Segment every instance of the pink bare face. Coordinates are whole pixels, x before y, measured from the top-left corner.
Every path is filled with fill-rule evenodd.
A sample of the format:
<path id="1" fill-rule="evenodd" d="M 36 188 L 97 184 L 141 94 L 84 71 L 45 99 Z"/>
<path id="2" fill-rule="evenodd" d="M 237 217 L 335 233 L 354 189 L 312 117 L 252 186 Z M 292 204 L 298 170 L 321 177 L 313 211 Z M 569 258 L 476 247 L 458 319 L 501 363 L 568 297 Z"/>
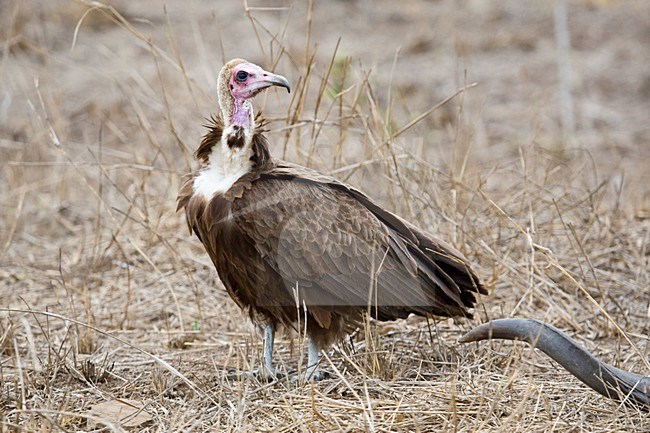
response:
<path id="1" fill-rule="evenodd" d="M 290 87 L 288 81 L 284 77 L 266 71 L 254 64 L 250 63 L 241 63 L 234 68 L 229 81 L 229 86 L 230 92 L 235 100 L 245 100 L 253 97 L 262 90 L 273 85 L 284 87 L 290 92 Z"/>

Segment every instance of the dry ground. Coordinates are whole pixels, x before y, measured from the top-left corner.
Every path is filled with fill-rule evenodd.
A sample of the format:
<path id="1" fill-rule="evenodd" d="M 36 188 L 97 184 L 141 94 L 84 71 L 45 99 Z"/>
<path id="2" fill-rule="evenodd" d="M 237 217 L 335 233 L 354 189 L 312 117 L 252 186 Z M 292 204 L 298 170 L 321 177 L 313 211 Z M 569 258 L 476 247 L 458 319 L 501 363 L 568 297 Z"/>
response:
<path id="1" fill-rule="evenodd" d="M 105 400 L 130 399 L 144 405 L 147 422 L 133 421 L 138 431 L 649 431 L 649 415 L 601 398 L 542 355 L 521 344 L 500 343 L 458 346 L 457 336 L 482 321 L 512 315 L 542 319 L 568 332 L 607 363 L 650 375 L 650 173 L 650 20 L 650 3 L 643 1 L 569 1 L 568 12 L 572 49 L 568 57 L 558 53 L 554 32 L 553 1 L 319 1 L 310 12 L 309 2 L 249 1 L 249 10 L 240 2 L 117 1 L 106 4 L 68 1 L 5 0 L 0 3 L 0 182 L 0 407 L 4 431 L 72 431 L 104 428 L 90 408 Z M 371 326 L 328 353 L 323 365 L 334 377 L 316 384 L 280 383 L 266 385 L 230 375 L 259 365 L 262 339 L 225 293 L 199 242 L 188 233 L 174 202 L 182 175 L 195 166 L 191 155 L 200 138 L 204 121 L 215 109 L 216 74 L 225 59 L 243 56 L 290 78 L 293 94 L 271 91 L 256 101 L 270 119 L 272 152 L 295 162 L 312 165 L 364 189 L 380 203 L 455 244 L 471 259 L 490 290 L 471 321 L 408 321 Z M 277 358 L 286 369 L 296 368 L 303 352 L 300 339 L 288 336 L 278 343 Z M 559 76 L 571 79 L 575 128 L 561 128 L 563 119 Z M 413 120 L 458 89 L 475 82 L 479 83 L 414 124 Z M 573 74 L 558 73 L 558 60 L 568 60 Z M 112 423 L 104 429 L 116 432 L 129 427 Z"/>

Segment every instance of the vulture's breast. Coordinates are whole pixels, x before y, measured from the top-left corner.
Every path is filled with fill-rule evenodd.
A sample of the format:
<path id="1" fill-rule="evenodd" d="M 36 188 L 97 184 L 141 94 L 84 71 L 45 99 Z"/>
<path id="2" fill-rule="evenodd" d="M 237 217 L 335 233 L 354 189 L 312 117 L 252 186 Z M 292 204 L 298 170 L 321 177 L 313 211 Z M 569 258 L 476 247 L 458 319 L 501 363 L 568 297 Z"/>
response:
<path id="1" fill-rule="evenodd" d="M 263 259 L 254 247 L 250 238 L 240 230 L 237 224 L 235 212 L 243 212 L 236 207 L 236 199 L 228 198 L 226 194 L 217 194 L 207 201 L 198 195 L 198 200 L 203 200 L 205 204 L 203 211 L 196 221 L 195 228 L 218 273 L 228 293 L 241 308 L 255 307 L 260 304 L 260 297 L 264 297 L 264 290 L 269 284 L 272 275 Z"/>

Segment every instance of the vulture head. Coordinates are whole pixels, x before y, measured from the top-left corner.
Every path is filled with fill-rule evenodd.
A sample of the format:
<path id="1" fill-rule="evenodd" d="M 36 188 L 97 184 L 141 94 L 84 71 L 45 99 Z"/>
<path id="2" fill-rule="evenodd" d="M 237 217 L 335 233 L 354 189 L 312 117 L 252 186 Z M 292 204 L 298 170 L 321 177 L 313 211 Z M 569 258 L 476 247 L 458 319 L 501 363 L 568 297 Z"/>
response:
<path id="1" fill-rule="evenodd" d="M 265 89 L 273 85 L 284 87 L 290 92 L 290 87 L 287 79 L 279 75 L 269 72 L 254 64 L 242 59 L 234 59 L 225 64 L 221 70 L 218 79 L 218 96 L 226 134 L 234 132 L 226 129 L 243 129 L 247 135 L 253 134 L 250 128 L 254 128 L 254 115 L 250 99 Z"/>
<path id="2" fill-rule="evenodd" d="M 210 132 L 205 135 L 195 154 L 205 165 L 201 171 L 201 176 L 196 176 L 192 183 L 193 192 L 208 200 L 217 192 L 224 193 L 242 176 L 252 170 L 254 166 L 260 166 L 269 161 L 270 157 L 265 139 L 260 131 L 256 131 L 256 123 L 251 99 L 263 90 L 271 86 L 281 86 L 290 91 L 288 80 L 281 76 L 267 71 L 256 65 L 241 59 L 234 59 L 225 64 L 219 73 L 217 94 L 221 115 L 215 117 Z M 258 123 L 263 124 L 262 120 L 258 119 Z"/>

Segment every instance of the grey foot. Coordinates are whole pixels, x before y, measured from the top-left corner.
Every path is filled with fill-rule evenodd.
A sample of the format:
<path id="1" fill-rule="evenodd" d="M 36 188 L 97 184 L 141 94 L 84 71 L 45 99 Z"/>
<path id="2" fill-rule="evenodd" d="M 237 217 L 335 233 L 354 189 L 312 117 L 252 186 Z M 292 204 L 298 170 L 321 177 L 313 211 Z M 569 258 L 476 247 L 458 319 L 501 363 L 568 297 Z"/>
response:
<path id="1" fill-rule="evenodd" d="M 276 369 L 260 368 L 262 369 L 257 369 L 251 372 L 250 376 L 262 381 L 268 382 L 272 382 L 287 377 L 287 374 L 283 372 Z"/>
<path id="2" fill-rule="evenodd" d="M 249 379 L 255 379 L 259 381 L 268 383 L 288 377 L 289 376 L 285 373 L 274 369 L 270 371 L 266 368 L 262 368 L 260 369 L 256 369 L 252 371 L 247 372 L 232 370 L 231 369 L 226 377 L 230 380 L 236 380 L 244 378 Z"/>
<path id="3" fill-rule="evenodd" d="M 290 378 L 291 381 L 306 381 L 315 382 L 326 379 L 330 378 L 331 374 L 327 371 L 321 370 L 316 367 L 310 367 L 305 371 L 301 374 L 293 375 Z"/>

